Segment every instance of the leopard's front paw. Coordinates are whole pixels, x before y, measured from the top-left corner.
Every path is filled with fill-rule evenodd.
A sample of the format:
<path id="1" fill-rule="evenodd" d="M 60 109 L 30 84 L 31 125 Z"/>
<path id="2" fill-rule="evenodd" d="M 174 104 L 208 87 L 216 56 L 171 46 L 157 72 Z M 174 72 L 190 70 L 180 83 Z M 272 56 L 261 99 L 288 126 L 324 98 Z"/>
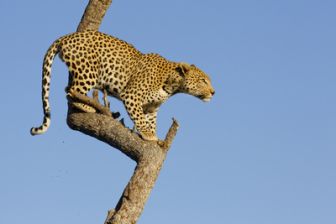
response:
<path id="1" fill-rule="evenodd" d="M 157 141 L 159 140 L 156 135 L 150 132 L 140 132 L 140 136 L 145 140 L 150 141 Z"/>

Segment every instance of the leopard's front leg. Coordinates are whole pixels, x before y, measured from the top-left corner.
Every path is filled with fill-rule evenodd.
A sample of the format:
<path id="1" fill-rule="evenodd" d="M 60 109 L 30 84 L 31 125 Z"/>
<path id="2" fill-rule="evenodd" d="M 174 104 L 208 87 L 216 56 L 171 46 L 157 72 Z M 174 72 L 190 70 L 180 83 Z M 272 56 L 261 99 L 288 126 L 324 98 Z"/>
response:
<path id="1" fill-rule="evenodd" d="M 147 124 L 154 135 L 156 135 L 156 130 L 157 124 L 156 126 L 157 116 L 158 108 L 153 109 L 155 110 L 146 113 L 145 115 Z"/>
<path id="2" fill-rule="evenodd" d="M 130 117 L 133 121 L 137 130 L 142 138 L 145 140 L 152 141 L 157 141 L 158 139 L 156 135 L 156 130 L 155 126 L 149 124 L 149 123 L 146 118 L 146 116 L 143 110 L 142 104 L 140 99 L 135 97 L 129 97 L 125 96 L 123 100 L 123 102 L 128 113 Z"/>

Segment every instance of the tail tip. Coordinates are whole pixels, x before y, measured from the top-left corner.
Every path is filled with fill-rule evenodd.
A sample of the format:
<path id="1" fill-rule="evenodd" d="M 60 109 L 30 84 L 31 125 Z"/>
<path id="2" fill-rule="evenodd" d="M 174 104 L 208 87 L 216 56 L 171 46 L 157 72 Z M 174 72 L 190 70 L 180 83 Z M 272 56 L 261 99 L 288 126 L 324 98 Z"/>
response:
<path id="1" fill-rule="evenodd" d="M 38 133 L 36 133 L 36 128 L 31 128 L 30 130 L 30 134 L 33 136 L 34 136 Z"/>

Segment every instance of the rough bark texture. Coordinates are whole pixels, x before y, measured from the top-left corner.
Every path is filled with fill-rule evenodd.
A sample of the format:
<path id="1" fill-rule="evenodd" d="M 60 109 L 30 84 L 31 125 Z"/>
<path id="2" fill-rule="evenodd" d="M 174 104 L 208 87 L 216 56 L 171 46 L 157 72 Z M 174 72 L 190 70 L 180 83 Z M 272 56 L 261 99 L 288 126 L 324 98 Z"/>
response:
<path id="1" fill-rule="evenodd" d="M 113 114 L 109 110 L 105 99 L 105 107 L 99 104 L 96 92 L 93 99 L 75 92 L 72 95 L 75 100 L 88 104 L 96 109 L 98 113 L 84 113 L 77 110 L 69 103 L 69 107 L 67 121 L 68 125 L 71 129 L 76 130 L 102 141 L 119 150 L 137 163 L 135 170 L 120 199 L 115 208 L 109 211 L 106 219 L 105 224 L 135 224 L 140 216 L 146 202 L 158 176 L 169 149 L 177 131 L 178 127 L 178 123 L 174 120 L 170 128 L 164 141 L 154 142 L 146 141 L 140 138 L 138 134 L 127 128 L 119 121 L 113 118 Z M 110 0 L 90 0 L 77 30 L 78 31 L 93 30 L 97 31 L 105 13 L 112 1 Z"/>
<path id="2" fill-rule="evenodd" d="M 78 112 L 73 109 L 69 109 L 67 120 L 69 127 L 72 128 L 106 143 L 119 150 L 137 163 L 135 170 L 120 199 L 115 209 L 110 210 L 106 219 L 105 224 L 135 224 L 141 213 L 158 176 L 169 149 L 177 131 L 178 127 L 178 123 L 174 120 L 172 125 L 168 132 L 164 141 L 156 142 L 146 141 L 140 138 L 138 134 L 127 128 L 119 121 L 107 114 L 89 113 Z M 75 92 L 72 94 L 75 99 L 88 104 L 94 107 L 99 111 L 102 107 L 97 100 L 97 98 L 93 99 Z"/>
<path id="3" fill-rule="evenodd" d="M 102 20 L 107 10 L 112 2 L 112 0 L 90 0 L 86 8 L 79 25 L 78 24 L 77 30 L 78 32 L 88 30 L 98 30 Z"/>

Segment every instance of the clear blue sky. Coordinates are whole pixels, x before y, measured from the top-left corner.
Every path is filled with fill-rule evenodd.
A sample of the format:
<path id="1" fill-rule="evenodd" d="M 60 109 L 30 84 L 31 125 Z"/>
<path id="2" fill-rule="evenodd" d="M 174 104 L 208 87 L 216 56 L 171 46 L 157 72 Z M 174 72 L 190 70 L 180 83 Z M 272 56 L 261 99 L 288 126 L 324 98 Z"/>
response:
<path id="1" fill-rule="evenodd" d="M 211 0 L 207 1 L 179 0 L 162 1 L 154 0 L 131 1 L 125 0 L 114 0 L 101 26 L 101 31 L 114 35 L 131 43 L 144 52 L 156 52 L 171 60 L 196 64 L 211 76 L 217 94 L 210 103 L 204 103 L 195 98 L 184 95 L 175 96 L 162 106 L 159 113 L 159 137 L 163 137 L 170 125 L 172 116 L 177 119 L 181 126 L 155 187 L 138 224 L 204 223 L 243 224 L 330 224 L 336 223 L 336 37 L 336 2 L 331 0 L 258 0 Z M 103 223 L 107 210 L 115 205 L 136 164 L 118 151 L 94 139 L 69 129 L 66 124 L 66 104 L 64 88 L 67 82 L 67 70 L 57 57 L 54 64 L 51 91 L 52 123 L 47 133 L 33 138 L 29 134 L 29 129 L 42 121 L 41 90 L 41 65 L 44 54 L 50 43 L 58 37 L 75 30 L 81 17 L 87 1 L 49 0 L 22 1 L 16 0 L 0 0 L 1 50 L 0 56 L 2 85 L 0 144 L 0 224 L 43 224 L 75 223 L 90 224 Z M 113 100 L 111 105 L 127 116 L 120 102 Z"/>

